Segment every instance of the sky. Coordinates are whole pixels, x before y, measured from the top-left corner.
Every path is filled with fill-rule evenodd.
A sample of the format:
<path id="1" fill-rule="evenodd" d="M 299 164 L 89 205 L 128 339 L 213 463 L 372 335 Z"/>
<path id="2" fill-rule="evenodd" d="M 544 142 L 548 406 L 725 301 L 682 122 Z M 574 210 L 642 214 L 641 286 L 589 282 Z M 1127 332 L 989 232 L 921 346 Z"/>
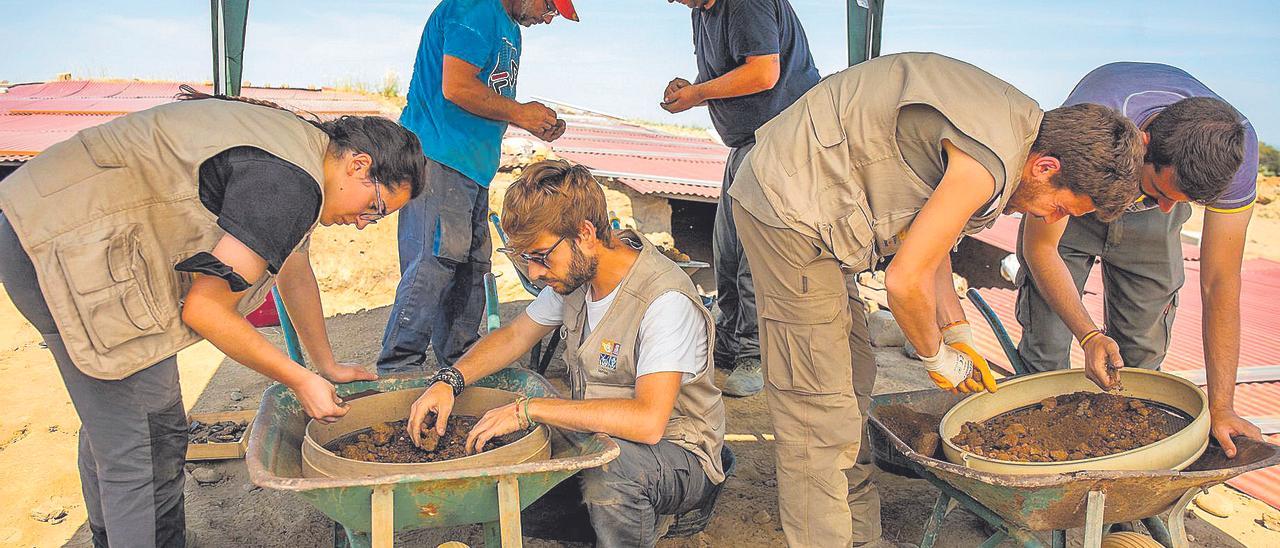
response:
<path id="1" fill-rule="evenodd" d="M 1280 144 L 1280 8 L 1273 1 L 1215 3 L 1186 1 L 1140 2 L 1081 0 L 1062 2 L 887 0 L 881 52 L 934 51 L 970 62 L 1017 86 L 1047 109 L 1059 105 L 1078 79 L 1097 65 L 1120 60 L 1169 63 L 1189 71 L 1249 117 L 1263 141 Z M 673 116 L 658 108 L 663 88 L 672 77 L 696 77 L 688 8 L 661 0 L 577 0 L 580 24 L 557 18 L 551 25 L 525 29 L 517 95 L 523 100 L 545 97 L 622 116 L 689 125 L 710 126 L 704 108 Z M 209 3 L 201 0 L 32 1 L 0 0 L 5 17 L 0 26 L 0 79 L 16 82 L 49 80 L 58 72 L 70 72 L 76 77 L 211 80 Z M 252 0 L 250 6 L 244 78 L 248 83 L 301 86 L 363 82 L 376 85 L 392 72 L 407 87 L 422 29 L 437 1 Z M 790 0 L 804 25 L 819 72 L 828 75 L 847 66 L 845 0 Z"/>

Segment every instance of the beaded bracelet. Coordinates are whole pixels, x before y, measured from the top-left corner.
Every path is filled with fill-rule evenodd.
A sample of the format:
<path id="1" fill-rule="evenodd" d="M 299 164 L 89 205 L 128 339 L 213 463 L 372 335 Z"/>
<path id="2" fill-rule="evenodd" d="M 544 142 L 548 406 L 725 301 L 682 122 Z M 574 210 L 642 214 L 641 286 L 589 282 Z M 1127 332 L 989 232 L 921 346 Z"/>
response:
<path id="1" fill-rule="evenodd" d="M 515 402 L 514 412 L 518 427 L 521 429 L 529 428 L 529 425 L 526 421 L 526 416 L 522 416 L 521 411 L 522 404 L 527 405 L 528 398 L 524 396 L 519 396 Z"/>
<path id="2" fill-rule="evenodd" d="M 529 406 L 532 398 L 525 398 L 523 404 L 524 419 L 527 427 L 535 425 L 536 423 L 532 421 L 529 412 Z"/>

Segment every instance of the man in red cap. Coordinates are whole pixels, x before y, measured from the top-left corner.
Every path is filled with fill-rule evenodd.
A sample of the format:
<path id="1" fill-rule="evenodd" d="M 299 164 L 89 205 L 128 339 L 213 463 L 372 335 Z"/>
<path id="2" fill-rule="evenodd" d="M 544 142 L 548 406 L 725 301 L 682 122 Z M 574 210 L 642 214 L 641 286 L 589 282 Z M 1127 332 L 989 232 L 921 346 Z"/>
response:
<path id="1" fill-rule="evenodd" d="M 404 207 L 398 226 L 399 256 L 402 274 L 377 366 L 383 373 L 422 370 L 429 346 L 433 348 L 440 368 L 452 365 L 477 338 L 484 308 L 483 277 L 490 269 L 491 243 L 487 224 L 489 183 L 498 168 L 502 137 L 511 123 L 548 142 L 559 137 L 566 127 L 553 110 L 535 101 L 522 103 L 515 100 L 521 48 L 521 27 L 549 23 L 559 15 L 577 22 L 577 15 L 571 0 L 443 0 L 435 9 L 424 28 L 405 107 L 399 122 L 418 136 L 427 160 L 426 174 L 432 190 Z"/>

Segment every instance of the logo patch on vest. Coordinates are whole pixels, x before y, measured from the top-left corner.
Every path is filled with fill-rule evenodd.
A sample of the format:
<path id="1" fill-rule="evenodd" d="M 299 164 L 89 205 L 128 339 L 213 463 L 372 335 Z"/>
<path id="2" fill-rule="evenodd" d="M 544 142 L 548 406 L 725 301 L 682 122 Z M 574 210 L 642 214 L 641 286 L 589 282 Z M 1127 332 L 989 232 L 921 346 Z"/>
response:
<path id="1" fill-rule="evenodd" d="M 621 346 L 618 342 L 606 339 L 601 342 L 598 367 L 597 368 L 597 374 L 605 375 L 615 372 L 617 368 L 618 356 L 621 350 Z"/>

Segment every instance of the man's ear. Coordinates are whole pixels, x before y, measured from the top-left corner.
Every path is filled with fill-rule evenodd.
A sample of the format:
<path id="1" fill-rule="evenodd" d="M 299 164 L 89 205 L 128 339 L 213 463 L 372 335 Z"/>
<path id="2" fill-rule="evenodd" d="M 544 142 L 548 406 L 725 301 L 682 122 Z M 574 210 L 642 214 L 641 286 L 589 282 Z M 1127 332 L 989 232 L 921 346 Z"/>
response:
<path id="1" fill-rule="evenodd" d="M 1149 132 L 1145 131 L 1141 131 L 1142 140 L 1144 145 L 1145 146 L 1149 145 L 1150 141 L 1150 136 Z"/>
<path id="2" fill-rule="evenodd" d="M 346 171 L 349 176 L 355 176 L 362 169 L 367 170 L 371 168 L 372 161 L 371 156 L 366 153 L 360 152 L 348 152 L 348 156 L 346 160 Z"/>
<path id="3" fill-rule="evenodd" d="M 584 243 L 592 241 L 597 239 L 596 234 L 596 228 L 592 222 L 588 220 L 584 220 L 579 224 L 578 241 Z"/>
<path id="4" fill-rule="evenodd" d="M 1048 179 L 1061 170 L 1061 163 L 1057 158 L 1047 155 L 1042 155 L 1033 162 L 1033 167 L 1035 175 L 1041 175 Z"/>

